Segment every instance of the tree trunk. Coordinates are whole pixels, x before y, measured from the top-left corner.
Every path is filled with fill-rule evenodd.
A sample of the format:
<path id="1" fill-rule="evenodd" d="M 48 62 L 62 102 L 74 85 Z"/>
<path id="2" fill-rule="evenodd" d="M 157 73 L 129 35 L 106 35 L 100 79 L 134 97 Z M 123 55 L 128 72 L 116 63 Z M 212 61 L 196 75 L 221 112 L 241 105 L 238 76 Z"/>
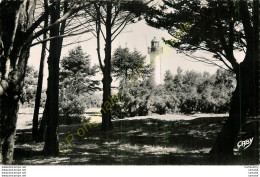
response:
<path id="1" fill-rule="evenodd" d="M 112 129 L 111 114 L 111 107 L 107 105 L 112 104 L 110 103 L 111 93 L 111 85 L 112 81 L 111 72 L 111 54 L 112 42 L 111 38 L 112 36 L 111 31 L 112 26 L 111 22 L 112 16 L 112 4 L 111 2 L 107 2 L 107 10 L 106 27 L 106 31 L 105 50 L 105 55 L 103 77 L 102 81 L 103 85 L 103 102 L 101 108 L 102 106 L 102 130 L 108 130 Z"/>
<path id="2" fill-rule="evenodd" d="M 45 131 L 45 142 L 44 151 L 45 155 L 49 156 L 55 156 L 59 155 L 58 131 L 59 109 L 58 104 L 59 106 L 59 65 L 62 48 L 63 38 L 61 37 L 59 38 L 55 38 L 50 41 L 50 47 L 49 52 L 50 54 L 48 59 L 49 75 L 48 81 L 47 98 L 44 113 L 40 130 L 42 135 Z M 66 25 L 66 19 L 61 24 L 56 26 L 50 30 L 50 37 L 60 36 L 64 34 L 65 29 Z M 61 2 L 57 1 L 52 9 L 51 14 L 51 23 L 53 23 L 59 18 L 60 14 L 60 8 Z M 64 9 L 63 15 L 68 12 L 68 2 L 65 0 L 63 9 Z M 46 124 L 46 129 L 45 127 Z"/>
<path id="3" fill-rule="evenodd" d="M 18 99 L 14 99 L 14 96 L 6 96 L 2 98 L 1 109 L 2 110 L 1 115 L 1 120 L 2 118 L 1 124 L 3 125 L 1 128 L 1 142 L 3 159 L 2 159 L 4 164 L 11 164 L 13 160 L 14 144 L 14 140 L 16 129 L 17 116 L 19 108 Z"/>
<path id="4" fill-rule="evenodd" d="M 258 79 L 258 68 L 259 64 L 258 58 L 259 52 L 257 48 L 260 46 L 256 43 L 253 44 L 248 44 L 248 48 L 247 51 L 246 56 L 243 62 L 239 64 L 239 65 L 235 72 L 236 76 L 237 85 L 235 91 L 233 92 L 229 114 L 229 117 L 220 133 L 217 138 L 215 144 L 211 150 L 210 153 L 216 162 L 221 163 L 229 163 L 233 158 L 233 150 L 235 143 L 239 138 L 238 136 L 245 124 L 246 118 L 252 116 L 257 116 L 259 113 L 259 97 L 258 88 L 259 84 Z"/>
<path id="5" fill-rule="evenodd" d="M 46 102 L 44 108 L 44 109 L 41 122 L 40 127 L 37 133 L 37 135 L 38 133 L 37 142 L 41 142 L 45 140 L 45 136 L 47 123 L 47 118 L 48 108 L 48 104 L 47 106 L 48 102 L 48 98 L 47 97 Z M 47 92 L 46 93 L 47 95 Z"/>
<path id="6" fill-rule="evenodd" d="M 58 123 L 59 115 L 58 111 L 59 111 L 58 105 L 59 99 L 59 62 L 61 51 L 61 46 L 62 44 L 60 39 L 59 38 L 55 38 L 50 41 L 50 45 L 48 63 L 49 75 L 48 82 L 47 99 L 48 103 L 46 105 L 48 106 L 47 111 L 47 123 L 45 139 L 44 153 L 48 156 L 55 156 L 59 155 L 58 144 Z M 52 7 L 51 12 L 51 23 L 54 23 L 58 18 L 59 20 L 60 12 L 60 2 L 56 1 L 54 6 Z M 60 25 L 58 24 L 50 30 L 50 37 L 60 36 L 59 35 Z"/>
<path id="7" fill-rule="evenodd" d="M 19 65 L 23 68 L 17 69 L 15 69 L 10 72 L 7 80 L 2 80 L 1 85 L 5 92 L 1 96 L 0 104 L 1 129 L 1 152 L 2 158 L 1 156 L 2 163 L 7 164 L 12 164 L 13 160 L 14 146 L 14 141 L 16 130 L 16 125 L 18 116 L 19 106 L 19 101 L 23 86 L 23 82 L 26 70 L 25 67 L 29 56 L 29 46 L 26 46 L 26 47 L 22 49 L 19 59 L 23 59 L 25 63 Z M 8 85 L 8 87 L 4 86 Z"/>
<path id="8" fill-rule="evenodd" d="M 240 1 L 241 18 L 246 35 L 247 41 L 247 48 L 246 55 L 244 61 L 239 64 L 235 69 L 236 78 L 237 84 L 236 88 L 232 96 L 231 105 L 229 113 L 229 117 L 218 136 L 214 145 L 210 152 L 210 154 L 214 161 L 218 163 L 229 163 L 233 158 L 233 150 L 235 143 L 240 137 L 238 137 L 245 123 L 247 117 L 259 115 L 259 63 L 259 2 L 254 2 L 253 13 L 254 14 L 253 27 L 251 25 L 247 2 L 245 1 Z"/>
<path id="9" fill-rule="evenodd" d="M 43 75 L 44 70 L 44 66 L 46 51 L 47 42 L 43 42 L 42 46 L 41 57 L 39 70 L 39 74 L 38 79 L 37 88 L 35 102 L 34 113 L 33 117 L 33 121 L 32 136 L 34 141 L 38 141 L 38 119 L 40 104 L 42 91 Z M 47 33 L 44 33 L 43 38 L 43 40 L 47 38 Z M 45 27 L 49 24 L 47 23 L 49 22 L 45 21 Z"/>
<path id="10" fill-rule="evenodd" d="M 40 127 L 38 133 L 38 141 L 43 141 L 45 138 L 47 122 L 48 115 L 49 109 L 48 98 L 48 94 L 47 95 L 47 97 L 42 118 Z M 60 37 L 60 45 L 56 47 L 56 50 L 59 51 L 59 56 L 57 53 L 57 56 L 60 60 L 60 56 L 62 48 L 63 39 L 64 38 Z M 66 20 L 61 23 L 60 32 L 59 31 L 60 36 L 64 34 L 65 29 L 66 25 Z M 68 1 L 64 2 L 64 14 L 67 13 L 68 9 Z M 58 44 L 58 40 L 54 42 L 57 42 Z M 46 93 L 48 93 L 48 91 L 47 89 L 47 91 Z M 49 83 L 49 78 L 48 81 Z M 48 0 L 44 0 L 46 1 Z"/>
<path id="11" fill-rule="evenodd" d="M 258 98 L 256 91 L 257 86 L 255 82 L 255 77 L 257 74 L 256 70 L 254 71 L 254 66 L 245 60 L 239 66 L 238 72 L 236 74 L 237 85 L 235 90 L 233 93 L 231 103 L 231 108 L 229 112 L 229 117 L 222 129 L 216 140 L 215 144 L 211 150 L 210 153 L 214 159 L 218 163 L 229 163 L 233 158 L 233 149 L 238 138 L 238 135 L 245 123 L 247 116 L 253 116 L 257 115 L 257 111 L 258 107 L 256 102 Z"/>
<path id="12" fill-rule="evenodd" d="M 231 108 L 229 112 L 229 117 L 218 136 L 214 145 L 210 152 L 211 156 L 216 163 L 220 163 L 222 162 L 226 163 L 230 162 L 231 159 L 232 161 L 233 153 L 233 147 L 234 147 L 237 136 L 240 129 L 244 123 L 245 119 L 245 112 L 240 109 L 246 105 L 242 104 L 242 97 L 240 97 L 241 93 L 241 82 L 239 82 L 240 78 L 240 74 L 238 72 L 236 75 L 237 85 L 234 92 L 233 93 L 231 103 Z"/>
<path id="13" fill-rule="evenodd" d="M 31 26 L 33 18 L 33 14 L 35 9 L 35 1 L 23 0 L 25 1 L 11 1 L 3 0 L 0 4 L 0 75 L 0 144 L 0 163 L 9 164 L 13 163 L 14 140 L 16 129 L 17 116 L 19 108 L 19 101 L 22 90 L 26 67 L 29 55 L 29 49 L 32 41 L 30 39 L 30 34 L 27 34 L 27 31 Z"/>

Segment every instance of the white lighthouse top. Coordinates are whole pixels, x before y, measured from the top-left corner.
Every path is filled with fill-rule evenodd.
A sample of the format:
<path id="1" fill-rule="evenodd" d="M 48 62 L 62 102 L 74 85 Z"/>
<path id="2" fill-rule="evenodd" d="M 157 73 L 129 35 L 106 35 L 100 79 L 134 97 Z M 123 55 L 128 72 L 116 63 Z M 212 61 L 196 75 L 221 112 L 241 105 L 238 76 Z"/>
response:
<path id="1" fill-rule="evenodd" d="M 158 53 L 161 49 L 160 45 L 159 44 L 159 39 L 158 41 L 156 37 L 154 37 L 151 41 L 151 47 L 148 47 L 148 52 L 149 54 L 154 53 Z"/>
<path id="2" fill-rule="evenodd" d="M 155 36 L 152 40 L 152 42 L 159 42 Z"/>
<path id="3" fill-rule="evenodd" d="M 153 37 L 155 38 L 151 41 L 151 45 L 152 51 L 154 49 L 155 51 L 158 47 L 159 49 L 159 39 L 158 41 L 156 37 Z"/>

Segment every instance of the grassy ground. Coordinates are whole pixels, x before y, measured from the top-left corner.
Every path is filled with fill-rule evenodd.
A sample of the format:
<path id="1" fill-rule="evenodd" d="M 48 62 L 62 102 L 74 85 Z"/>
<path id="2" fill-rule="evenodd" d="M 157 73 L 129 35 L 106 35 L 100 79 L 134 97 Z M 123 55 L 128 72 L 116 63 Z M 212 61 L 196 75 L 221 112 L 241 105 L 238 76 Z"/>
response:
<path id="1" fill-rule="evenodd" d="M 65 137 L 72 133 L 74 138 L 71 144 L 72 146 L 67 153 L 62 154 L 58 157 L 54 157 L 46 158 L 42 155 L 42 151 L 44 143 L 34 143 L 31 139 L 31 127 L 29 119 L 27 117 L 27 123 L 20 127 L 17 132 L 15 155 L 15 164 L 40 165 L 48 164 L 49 165 L 139 165 L 147 165 L 198 164 L 210 164 L 206 157 L 213 144 L 216 137 L 227 117 L 222 115 L 208 116 L 202 115 L 199 117 L 193 116 L 171 115 L 165 116 L 151 116 L 132 118 L 121 120 L 113 120 L 114 129 L 106 133 L 100 131 L 100 125 L 95 128 L 88 129 L 84 136 L 80 137 L 77 133 L 78 128 L 84 128 L 82 124 L 72 125 L 64 125 L 60 126 L 59 133 L 60 142 L 66 142 Z M 65 146 L 60 147 L 65 150 Z"/>

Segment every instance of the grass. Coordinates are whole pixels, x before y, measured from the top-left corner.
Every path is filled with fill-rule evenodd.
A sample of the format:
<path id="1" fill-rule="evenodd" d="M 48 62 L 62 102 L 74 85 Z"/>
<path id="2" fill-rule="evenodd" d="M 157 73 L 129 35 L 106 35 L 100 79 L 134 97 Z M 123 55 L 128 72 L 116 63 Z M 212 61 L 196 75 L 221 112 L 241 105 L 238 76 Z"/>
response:
<path id="1" fill-rule="evenodd" d="M 113 121 L 113 130 L 105 133 L 100 130 L 100 125 L 96 128 L 90 129 L 85 135 L 81 137 L 77 135 L 78 128 L 83 128 L 82 124 L 72 125 L 62 125 L 59 129 L 59 138 L 61 142 L 66 142 L 65 138 L 69 133 L 73 134 L 74 138 L 72 145 L 68 153 L 62 154 L 58 157 L 51 157 L 47 158 L 42 155 L 42 151 L 44 143 L 36 143 L 32 142 L 30 125 L 28 123 L 26 128 L 17 130 L 15 154 L 15 164 L 38 165 L 175 165 L 179 164 L 184 165 L 205 165 L 210 164 L 206 157 L 214 143 L 216 137 L 227 118 L 226 116 L 216 116 L 206 117 L 204 116 L 197 118 L 187 116 L 187 121 L 185 118 L 178 119 L 178 115 L 172 115 L 172 117 L 177 117 L 172 120 L 168 118 L 166 119 L 146 116 L 145 118 L 133 118 Z M 165 117 L 171 117 L 169 114 Z"/>

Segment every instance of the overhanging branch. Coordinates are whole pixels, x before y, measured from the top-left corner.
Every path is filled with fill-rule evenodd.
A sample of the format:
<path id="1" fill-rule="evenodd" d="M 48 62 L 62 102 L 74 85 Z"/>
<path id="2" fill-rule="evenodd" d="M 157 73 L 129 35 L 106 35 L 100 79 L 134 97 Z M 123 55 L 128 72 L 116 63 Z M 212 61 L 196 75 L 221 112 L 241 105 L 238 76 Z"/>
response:
<path id="1" fill-rule="evenodd" d="M 54 39 L 59 38 L 63 38 L 68 37 L 75 36 L 83 34 L 87 32 L 90 32 L 94 30 L 88 30 L 90 29 L 77 33 L 74 33 L 66 34 L 58 36 L 47 38 L 49 39 L 42 40 L 32 44 L 31 47 L 32 47 L 41 43 Z"/>
<path id="2" fill-rule="evenodd" d="M 49 30 L 56 25 L 64 21 L 73 14 L 80 10 L 82 7 L 83 6 L 76 4 L 78 5 L 73 6 L 69 11 L 56 21 L 52 24 L 45 28 L 44 28 L 41 30 L 37 32 L 33 35 L 32 35 L 31 39 L 35 39 L 37 37 L 41 35 L 45 32 Z"/>

